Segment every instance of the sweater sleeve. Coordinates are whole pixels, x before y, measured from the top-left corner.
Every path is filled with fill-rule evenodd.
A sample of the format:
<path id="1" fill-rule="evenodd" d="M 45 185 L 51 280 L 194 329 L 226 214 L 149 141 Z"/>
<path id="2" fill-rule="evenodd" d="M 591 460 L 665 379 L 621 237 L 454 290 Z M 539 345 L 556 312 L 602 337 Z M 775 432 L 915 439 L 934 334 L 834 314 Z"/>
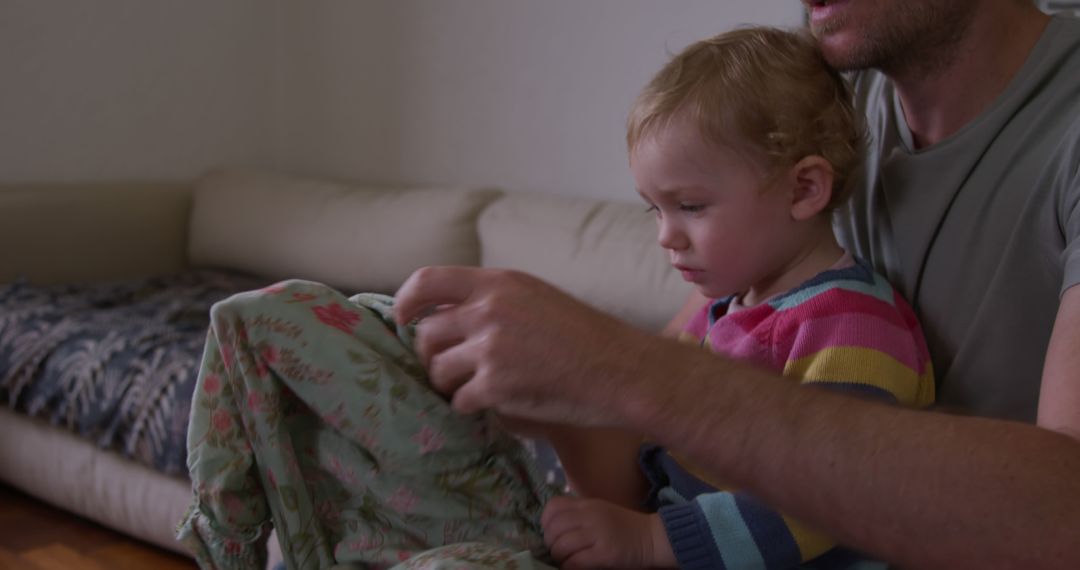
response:
<path id="1" fill-rule="evenodd" d="M 758 569 L 791 568 L 817 557 L 832 548 L 834 544 L 830 539 L 787 517 L 781 515 L 747 493 L 723 491 L 699 495 L 693 501 L 662 507 L 659 512 L 680 568 L 685 569 Z"/>
<path id="2" fill-rule="evenodd" d="M 774 330 L 775 359 L 784 363 L 783 374 L 805 385 L 811 385 L 917 408 L 927 407 L 934 402 L 934 376 L 926 343 L 916 317 L 904 299 L 879 276 L 874 276 L 881 281 L 873 295 L 837 288 L 824 295 L 819 295 L 796 310 L 785 312 L 785 318 Z"/>

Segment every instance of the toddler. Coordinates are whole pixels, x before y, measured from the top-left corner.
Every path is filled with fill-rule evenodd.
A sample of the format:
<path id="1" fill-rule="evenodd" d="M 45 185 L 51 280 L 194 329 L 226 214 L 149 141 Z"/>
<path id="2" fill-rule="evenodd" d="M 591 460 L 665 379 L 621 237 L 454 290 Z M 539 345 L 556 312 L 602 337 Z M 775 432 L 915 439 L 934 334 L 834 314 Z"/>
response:
<path id="1" fill-rule="evenodd" d="M 708 349 L 769 368 L 801 384 L 907 406 L 926 407 L 934 398 L 933 376 L 925 342 L 912 310 L 884 278 L 840 248 L 831 229 L 831 214 L 848 196 L 861 145 L 861 132 L 844 78 L 827 66 L 809 34 L 748 27 L 695 43 L 672 59 L 645 88 L 630 111 L 627 137 L 631 168 L 639 193 L 657 218 L 659 243 L 669 254 L 671 263 L 707 300 L 683 328 L 681 337 Z M 552 435 L 574 487 L 612 500 L 560 497 L 548 502 L 543 518 L 544 535 L 554 557 L 569 566 L 719 568 L 789 568 L 819 557 L 834 546 L 829 539 L 744 493 L 729 490 L 675 454 L 654 445 L 641 447 L 639 473 L 613 468 L 627 463 L 616 455 L 637 448 L 611 432 L 587 438 Z M 820 568 L 846 565 L 850 556 L 839 551 L 815 561 Z"/>

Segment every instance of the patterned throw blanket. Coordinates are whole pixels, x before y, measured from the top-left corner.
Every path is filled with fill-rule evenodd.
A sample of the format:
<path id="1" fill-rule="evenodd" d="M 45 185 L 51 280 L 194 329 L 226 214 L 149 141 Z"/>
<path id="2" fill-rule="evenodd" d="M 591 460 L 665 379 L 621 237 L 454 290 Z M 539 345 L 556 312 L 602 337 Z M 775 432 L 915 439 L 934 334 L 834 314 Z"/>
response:
<path id="1" fill-rule="evenodd" d="M 0 286 L 0 403 L 13 410 L 50 421 L 169 475 L 186 475 L 186 435 L 192 396 L 208 328 L 210 305 L 235 293 L 264 286 L 267 282 L 227 272 L 202 270 L 171 276 L 104 284 L 35 286 L 20 282 Z"/>

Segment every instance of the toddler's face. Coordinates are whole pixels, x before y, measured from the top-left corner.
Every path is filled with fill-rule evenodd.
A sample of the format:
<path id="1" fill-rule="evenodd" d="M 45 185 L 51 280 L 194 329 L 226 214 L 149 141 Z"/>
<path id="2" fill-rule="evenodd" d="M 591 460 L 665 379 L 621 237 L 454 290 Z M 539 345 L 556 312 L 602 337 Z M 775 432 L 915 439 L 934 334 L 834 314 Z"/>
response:
<path id="1" fill-rule="evenodd" d="M 717 298 L 754 289 L 759 292 L 786 272 L 791 252 L 798 249 L 800 236 L 795 231 L 791 210 L 791 194 L 774 185 L 768 187 L 766 175 L 761 168 L 733 150 L 706 142 L 688 121 L 674 121 L 671 125 L 638 143 L 631 155 L 631 168 L 638 191 L 656 214 L 659 244 L 669 253 L 671 264 L 707 297 Z"/>

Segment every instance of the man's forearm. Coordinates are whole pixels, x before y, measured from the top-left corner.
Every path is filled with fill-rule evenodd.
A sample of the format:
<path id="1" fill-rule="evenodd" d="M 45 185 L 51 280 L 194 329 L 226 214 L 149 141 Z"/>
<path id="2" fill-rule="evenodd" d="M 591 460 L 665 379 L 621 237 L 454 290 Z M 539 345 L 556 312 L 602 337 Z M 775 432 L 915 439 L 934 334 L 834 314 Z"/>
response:
<path id="1" fill-rule="evenodd" d="M 640 353 L 631 367 L 639 372 L 620 409 L 627 423 L 743 489 L 753 492 L 779 510 L 817 526 L 843 543 L 900 565 L 921 568 L 999 567 L 1080 568 L 1080 441 L 1024 424 L 900 409 L 817 390 L 800 389 L 775 374 L 664 342 Z"/>

